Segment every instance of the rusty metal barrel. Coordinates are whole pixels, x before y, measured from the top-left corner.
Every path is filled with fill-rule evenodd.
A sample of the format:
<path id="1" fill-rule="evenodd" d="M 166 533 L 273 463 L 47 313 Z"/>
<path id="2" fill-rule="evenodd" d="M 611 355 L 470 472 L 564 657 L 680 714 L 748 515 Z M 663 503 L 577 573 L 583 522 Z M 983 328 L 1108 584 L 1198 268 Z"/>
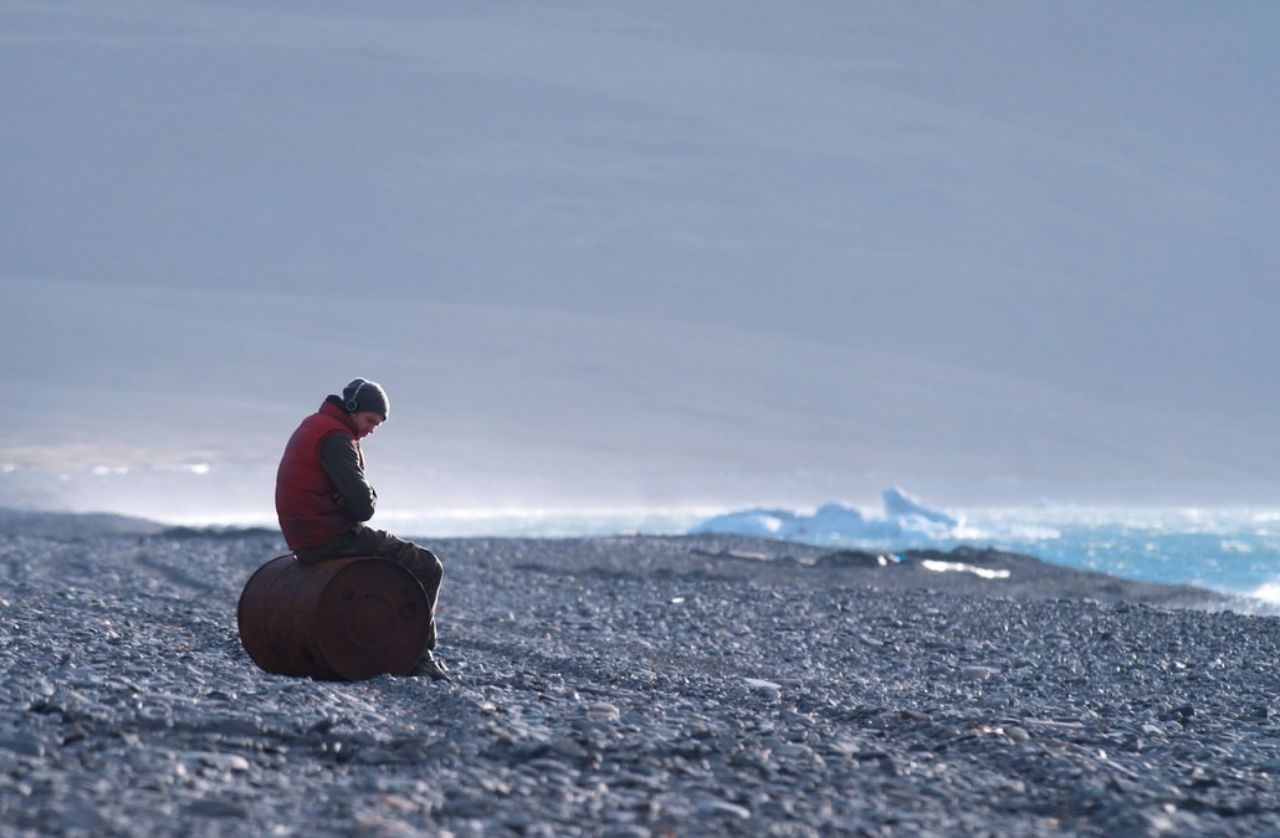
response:
<path id="1" fill-rule="evenodd" d="M 414 668 L 425 651 L 430 621 L 429 603 L 421 584 L 407 569 L 387 559 L 368 557 L 341 558 L 308 565 L 289 555 L 274 558 L 257 569 L 245 586 L 238 604 L 238 627 L 243 646 L 255 664 L 268 673 L 331 680 L 360 680 L 387 673 L 404 676 Z"/>

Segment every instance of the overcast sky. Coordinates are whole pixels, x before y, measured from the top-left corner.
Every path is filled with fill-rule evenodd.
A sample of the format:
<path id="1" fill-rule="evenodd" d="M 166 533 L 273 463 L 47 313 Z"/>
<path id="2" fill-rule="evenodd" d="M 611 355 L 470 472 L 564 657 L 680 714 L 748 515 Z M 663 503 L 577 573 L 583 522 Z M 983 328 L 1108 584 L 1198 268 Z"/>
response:
<path id="1" fill-rule="evenodd" d="M 174 500 L 169 474 L 204 478 L 199 505 L 270 506 L 270 477 L 285 440 L 301 417 L 356 374 L 385 384 L 393 418 L 367 445 L 371 471 L 407 505 L 818 502 L 893 483 L 1004 481 L 1036 494 L 1048 486 L 1129 486 L 1173 481 L 1251 487 L 1280 482 L 1275 317 L 1280 297 L 1280 108 L 1279 5 L 1268 2 L 597 3 L 0 2 L 0 341 L 0 501 L 144 506 Z"/>

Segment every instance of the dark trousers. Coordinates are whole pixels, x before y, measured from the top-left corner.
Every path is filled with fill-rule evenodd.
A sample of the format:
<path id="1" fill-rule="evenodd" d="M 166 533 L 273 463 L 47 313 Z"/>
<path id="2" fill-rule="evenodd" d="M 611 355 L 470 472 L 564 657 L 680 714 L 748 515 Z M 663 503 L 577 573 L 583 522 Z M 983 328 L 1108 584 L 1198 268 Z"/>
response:
<path id="1" fill-rule="evenodd" d="M 357 556 L 368 556 L 389 559 L 403 566 L 418 579 L 427 595 L 431 616 L 426 649 L 431 650 L 436 646 L 435 608 L 443 575 L 443 565 L 434 553 L 409 541 L 401 539 L 387 532 L 362 525 L 358 525 L 351 530 L 322 546 L 295 551 L 296 558 L 304 564 L 315 564 L 323 560 Z"/>

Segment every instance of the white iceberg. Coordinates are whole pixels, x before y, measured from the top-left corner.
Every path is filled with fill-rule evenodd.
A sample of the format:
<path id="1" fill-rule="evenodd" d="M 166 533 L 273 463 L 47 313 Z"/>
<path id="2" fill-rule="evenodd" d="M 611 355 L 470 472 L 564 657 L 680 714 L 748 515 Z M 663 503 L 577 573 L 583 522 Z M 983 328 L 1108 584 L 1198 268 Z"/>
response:
<path id="1" fill-rule="evenodd" d="M 712 518 L 692 528 L 690 534 L 729 534 L 821 544 L 850 544 L 868 541 L 894 539 L 941 539 L 954 537 L 964 521 L 944 511 L 926 506 L 917 499 L 898 488 L 888 488 L 882 495 L 884 510 L 883 515 L 866 515 L 855 508 L 836 503 L 826 503 L 809 516 L 781 509 L 751 509 L 729 513 Z"/>

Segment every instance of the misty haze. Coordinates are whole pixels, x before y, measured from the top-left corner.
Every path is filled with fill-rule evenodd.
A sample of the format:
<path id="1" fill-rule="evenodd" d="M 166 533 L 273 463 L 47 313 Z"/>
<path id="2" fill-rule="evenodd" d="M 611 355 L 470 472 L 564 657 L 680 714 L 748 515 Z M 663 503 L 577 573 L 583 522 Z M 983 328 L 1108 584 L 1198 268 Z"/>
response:
<path id="1" fill-rule="evenodd" d="M 9 4 L 3 30 L 4 113 L 0 239 L 5 397 L 0 409 L 0 503 L 22 506 L 107 510 L 204 521 L 270 519 L 271 471 L 296 420 L 357 374 L 382 381 L 396 403 L 395 417 L 369 446 L 370 469 L 391 485 L 386 510 L 729 508 L 748 503 L 870 502 L 894 483 L 948 504 L 1053 501 L 1273 502 L 1280 499 L 1272 320 L 1277 301 L 1276 148 L 1276 9 L 1035 4 L 990 9 L 969 4 L 814 4 L 802 12 L 712 4 L 635 9 L 613 4 L 415 6 L 364 12 L 329 4 Z"/>

